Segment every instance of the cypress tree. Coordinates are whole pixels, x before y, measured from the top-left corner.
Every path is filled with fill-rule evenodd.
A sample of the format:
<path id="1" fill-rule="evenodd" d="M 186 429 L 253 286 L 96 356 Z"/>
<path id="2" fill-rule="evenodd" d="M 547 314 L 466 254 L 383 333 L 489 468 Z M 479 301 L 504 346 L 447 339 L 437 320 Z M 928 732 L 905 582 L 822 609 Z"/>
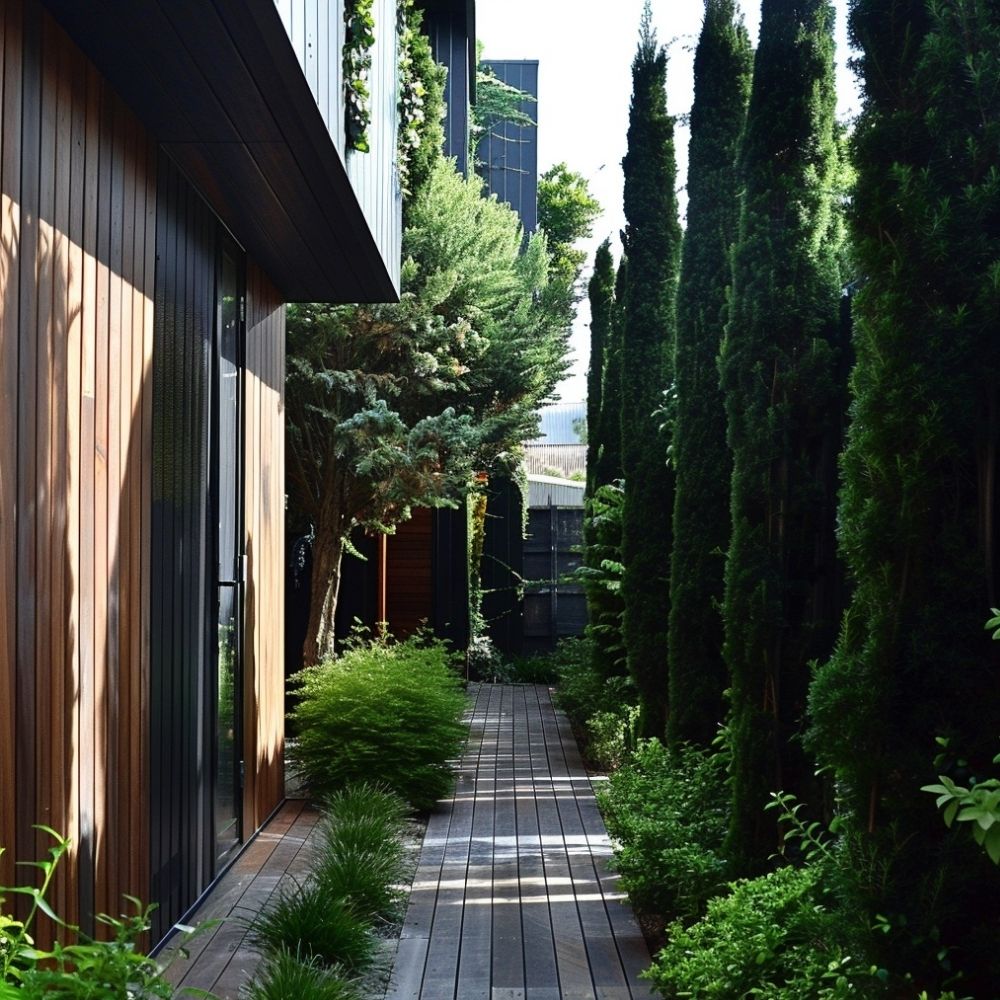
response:
<path id="1" fill-rule="evenodd" d="M 600 417 L 601 449 L 597 464 L 596 480 L 599 484 L 610 483 L 623 478 L 621 450 L 622 444 L 622 373 L 625 306 L 627 299 L 627 258 L 623 255 L 619 263 L 615 278 L 608 343 L 605 352 L 605 370 L 602 389 L 602 401 Z"/>
<path id="2" fill-rule="evenodd" d="M 833 555 L 836 435 L 838 431 L 835 346 L 838 334 L 840 229 L 835 196 L 840 174 L 834 114 L 833 11 L 827 0 L 763 0 L 760 38 L 738 170 L 742 199 L 738 239 L 734 249 L 731 310 L 720 362 L 733 464 L 731 487 L 732 530 L 725 570 L 725 658 L 731 676 L 732 810 L 727 850 L 737 873 L 760 870 L 778 845 L 773 817 L 762 812 L 769 792 L 776 789 L 808 794 L 811 771 L 796 740 L 805 708 L 810 660 L 830 653 L 839 609 L 831 606 L 837 574 Z"/>
<path id="3" fill-rule="evenodd" d="M 588 285 L 588 293 L 591 315 L 591 341 L 590 364 L 587 379 L 587 495 L 592 497 L 595 487 L 601 483 L 597 479 L 599 460 L 604 444 L 604 437 L 601 423 L 603 388 L 607 355 L 611 336 L 611 331 L 615 276 L 613 260 L 610 249 L 610 240 L 606 239 L 599 247 L 595 255 L 593 272 Z"/>
<path id="4" fill-rule="evenodd" d="M 675 319 L 675 299 L 681 235 L 677 209 L 673 121 L 666 108 L 666 51 L 657 44 L 648 1 L 642 19 L 638 49 L 632 65 L 633 89 L 624 169 L 625 249 L 629 259 L 629 291 L 625 308 L 622 380 L 622 451 L 625 491 L 623 518 L 624 628 L 628 667 L 640 693 L 640 729 L 645 736 L 664 736 L 667 705 L 667 621 L 669 602 L 670 517 L 673 501 L 673 479 L 655 412 L 662 404 L 664 390 L 669 386 Z"/>
<path id="5" fill-rule="evenodd" d="M 820 668 L 810 694 L 810 747 L 836 777 L 847 811 L 851 869 L 883 873 L 858 885 L 871 913 L 904 914 L 906 932 L 880 942 L 898 951 L 904 941 L 915 949 L 907 958 L 921 985 L 936 991 L 939 948 L 966 976 L 954 987 L 959 995 L 994 996 L 997 983 L 998 875 L 969 835 L 970 822 L 947 832 L 930 796 L 918 789 L 942 771 L 966 786 L 975 775 L 993 774 L 1000 710 L 997 697 L 998 648 L 982 629 L 990 607 L 999 605 L 996 466 L 1000 447 L 1000 266 L 1000 6 L 982 0 L 937 4 L 914 0 L 856 0 L 850 20 L 863 90 L 863 107 L 853 139 L 857 181 L 851 217 L 857 260 L 866 282 L 855 298 L 851 423 L 843 461 L 840 544 L 855 588 L 834 656 Z M 948 747 L 935 746 L 934 737 L 948 737 Z"/>
<path id="6" fill-rule="evenodd" d="M 752 54 L 748 34 L 737 14 L 734 0 L 706 0 L 704 22 L 694 61 L 695 96 L 692 108 L 687 191 L 689 198 L 678 294 L 675 375 L 677 398 L 672 447 L 676 475 L 669 629 L 669 741 L 711 742 L 724 715 L 723 692 L 727 685 L 722 649 L 722 604 L 725 549 L 729 539 L 729 492 L 731 464 L 717 360 L 727 313 L 727 291 L 730 280 L 730 252 L 739 219 L 735 163 L 749 95 Z"/>

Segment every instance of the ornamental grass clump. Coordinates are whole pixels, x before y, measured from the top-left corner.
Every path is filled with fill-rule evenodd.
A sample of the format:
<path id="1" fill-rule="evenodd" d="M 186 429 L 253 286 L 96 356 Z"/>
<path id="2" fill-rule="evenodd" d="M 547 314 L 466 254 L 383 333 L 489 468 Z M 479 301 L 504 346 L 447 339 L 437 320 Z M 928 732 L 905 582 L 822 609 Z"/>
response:
<path id="1" fill-rule="evenodd" d="M 306 786 L 315 797 L 325 798 L 352 782 L 370 780 L 396 793 L 417 810 L 426 810 L 449 792 L 453 782 L 452 761 L 459 756 L 467 731 L 461 720 L 466 704 L 462 680 L 452 665 L 453 658 L 444 643 L 421 636 L 401 642 L 381 641 L 350 647 L 340 657 L 300 672 L 294 677 L 300 701 L 290 717 L 299 735 L 293 758 Z"/>
<path id="2" fill-rule="evenodd" d="M 316 881 L 308 881 L 283 890 L 275 901 L 256 918 L 251 926 L 251 934 L 257 946 L 268 956 L 287 951 L 332 966 L 338 966 L 350 971 L 363 970 L 371 964 L 374 955 L 375 943 L 369 921 L 345 900 L 333 897 Z"/>
<path id="3" fill-rule="evenodd" d="M 317 883 L 329 897 L 345 901 L 353 911 L 377 920 L 394 921 L 401 917 L 404 894 L 402 886 L 411 879 L 412 865 L 402 841 L 407 811 L 405 804 L 398 796 L 368 784 L 360 784 L 334 794 L 328 802 L 328 809 L 320 824 L 318 853 L 314 872 Z"/>
<path id="4" fill-rule="evenodd" d="M 360 1000 L 361 995 L 356 986 L 338 970 L 325 967 L 314 958 L 304 958 L 301 954 L 282 949 L 268 956 L 265 960 L 255 979 L 247 986 L 242 995 L 247 1000 L 328 1000 Z"/>

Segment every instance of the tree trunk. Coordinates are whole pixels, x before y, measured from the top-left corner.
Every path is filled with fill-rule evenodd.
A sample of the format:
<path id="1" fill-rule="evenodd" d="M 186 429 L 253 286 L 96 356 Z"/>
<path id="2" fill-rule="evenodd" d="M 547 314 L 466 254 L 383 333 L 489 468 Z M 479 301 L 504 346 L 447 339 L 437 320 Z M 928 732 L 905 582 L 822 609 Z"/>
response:
<path id="1" fill-rule="evenodd" d="M 317 525 L 313 548 L 313 557 L 309 617 L 303 649 L 303 666 L 312 666 L 333 655 L 335 639 L 335 617 L 344 545 L 341 533 L 323 525 Z"/>

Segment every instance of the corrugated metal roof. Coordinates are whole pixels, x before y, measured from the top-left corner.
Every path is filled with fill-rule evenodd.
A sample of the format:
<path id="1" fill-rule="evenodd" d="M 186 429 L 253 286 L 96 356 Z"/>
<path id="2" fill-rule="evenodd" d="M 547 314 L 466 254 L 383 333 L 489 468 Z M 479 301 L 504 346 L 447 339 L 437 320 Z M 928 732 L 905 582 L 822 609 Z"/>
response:
<path id="1" fill-rule="evenodd" d="M 583 507 L 585 483 L 543 475 L 528 475 L 529 495 L 528 506 L 532 508 L 553 506 L 560 507 Z"/>
<path id="2" fill-rule="evenodd" d="M 586 416 L 586 402 L 563 402 L 546 406 L 539 411 L 540 421 L 539 436 L 529 444 L 560 445 L 583 445 L 580 434 L 574 429 L 574 422 L 581 426 Z"/>

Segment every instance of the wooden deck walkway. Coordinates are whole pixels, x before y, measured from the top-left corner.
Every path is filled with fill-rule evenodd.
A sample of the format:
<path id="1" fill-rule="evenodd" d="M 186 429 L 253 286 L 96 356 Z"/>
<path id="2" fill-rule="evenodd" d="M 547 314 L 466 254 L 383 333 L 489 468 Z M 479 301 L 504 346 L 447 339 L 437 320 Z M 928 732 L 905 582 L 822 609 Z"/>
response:
<path id="1" fill-rule="evenodd" d="M 482 685 L 475 688 L 470 741 L 462 759 L 454 798 L 431 814 L 386 1000 L 627 1000 L 654 995 L 637 973 L 649 965 L 649 954 L 638 927 L 607 868 L 610 847 L 591 784 L 566 718 L 554 709 L 547 687 L 524 685 Z"/>
<path id="2" fill-rule="evenodd" d="M 248 936 L 248 922 L 260 912 L 283 879 L 294 877 L 301 881 L 308 874 L 312 854 L 308 842 L 319 813 L 302 800 L 289 800 L 231 867 L 192 918 L 193 926 L 208 920 L 220 920 L 216 926 L 197 935 L 187 946 L 188 958 L 172 957 L 172 943 L 159 958 L 168 962 L 167 979 L 176 986 L 205 990 L 224 1000 L 236 998 L 259 964 L 260 956 L 252 946 Z"/>
<path id="3" fill-rule="evenodd" d="M 627 1000 L 654 995 L 637 974 L 650 963 L 644 940 L 606 865 L 611 851 L 589 779 L 567 720 L 554 709 L 546 686 L 482 685 L 472 687 L 471 736 L 461 761 L 455 794 L 431 814 L 385 1000 Z M 290 800 L 233 865 L 191 921 L 222 920 L 188 945 L 188 957 L 172 960 L 167 976 L 177 987 L 191 987 L 233 1000 L 261 960 L 248 939 L 247 925 L 289 875 L 302 881 L 311 867 L 310 837 L 319 814 L 303 801 Z"/>

